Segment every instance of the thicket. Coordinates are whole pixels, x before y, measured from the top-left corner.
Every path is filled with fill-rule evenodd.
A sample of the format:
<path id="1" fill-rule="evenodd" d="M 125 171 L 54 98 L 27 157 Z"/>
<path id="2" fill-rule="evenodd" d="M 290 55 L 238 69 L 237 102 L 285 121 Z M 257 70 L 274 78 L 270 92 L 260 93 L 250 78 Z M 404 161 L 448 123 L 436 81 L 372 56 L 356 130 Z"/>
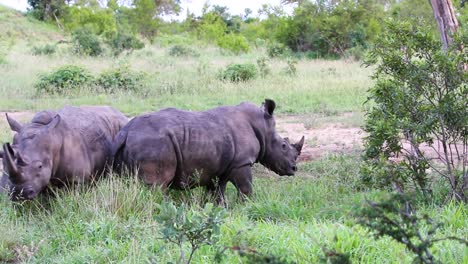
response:
<path id="1" fill-rule="evenodd" d="M 247 63 L 245 64 L 231 64 L 227 66 L 224 70 L 220 72 L 219 77 L 219 79 L 227 81 L 236 82 L 243 82 L 256 78 L 258 73 L 257 70 L 256 66 L 253 64 Z"/>
<path id="2" fill-rule="evenodd" d="M 468 90 L 467 81 L 468 73 L 465 69 L 468 62 L 463 47 L 464 39 L 463 35 L 455 36 L 453 45 L 447 51 L 443 51 L 441 42 L 433 36 L 428 28 L 414 23 L 389 21 L 385 32 L 378 39 L 365 64 L 375 66 L 374 78 L 375 84 L 369 91 L 370 110 L 368 111 L 364 129 L 369 134 L 365 140 L 365 162 L 363 166 L 364 181 L 371 185 L 382 187 L 394 186 L 400 192 L 414 190 L 428 200 L 433 196 L 434 185 L 441 185 L 448 191 L 446 197 L 467 202 L 468 174 L 467 166 L 468 152 Z"/>

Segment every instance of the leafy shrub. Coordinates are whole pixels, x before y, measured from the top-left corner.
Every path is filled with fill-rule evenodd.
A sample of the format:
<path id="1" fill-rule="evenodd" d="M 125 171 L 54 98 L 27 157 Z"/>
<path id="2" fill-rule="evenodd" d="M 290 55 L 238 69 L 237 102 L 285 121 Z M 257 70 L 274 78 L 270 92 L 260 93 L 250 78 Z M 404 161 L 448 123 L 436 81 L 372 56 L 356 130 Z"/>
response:
<path id="1" fill-rule="evenodd" d="M 33 55 L 50 55 L 55 53 L 57 49 L 56 45 L 50 44 L 46 44 L 42 46 L 37 46 L 33 47 L 32 51 Z"/>
<path id="2" fill-rule="evenodd" d="M 225 70 L 221 72 L 219 78 L 222 80 L 227 80 L 233 82 L 244 82 L 253 79 L 257 76 L 257 70 L 254 64 L 232 64 L 227 66 Z"/>
<path id="3" fill-rule="evenodd" d="M 131 71 L 128 66 L 120 67 L 106 71 L 100 74 L 100 76 L 96 79 L 95 84 L 97 87 L 102 89 L 108 92 L 113 92 L 117 90 L 129 90 L 134 91 L 139 89 L 143 86 L 145 78 L 146 77 L 144 73 Z"/>
<path id="4" fill-rule="evenodd" d="M 273 43 L 267 46 L 267 53 L 270 58 L 274 58 L 283 56 L 284 55 L 288 52 L 288 48 L 283 44 L 279 43 Z"/>
<path id="5" fill-rule="evenodd" d="M 192 56 L 196 57 L 199 56 L 199 53 L 195 50 L 188 46 L 184 45 L 173 45 L 169 50 L 169 55 L 172 56 L 177 57 L 188 56 Z"/>
<path id="6" fill-rule="evenodd" d="M 366 49 L 360 46 L 356 46 L 345 51 L 345 57 L 358 61 L 359 61 L 365 58 L 366 50 Z"/>
<path id="7" fill-rule="evenodd" d="M 287 75 L 291 76 L 295 76 L 297 74 L 297 70 L 296 66 L 298 62 L 298 61 L 292 58 L 288 58 L 286 62 L 287 64 L 287 65 L 283 70 L 283 72 Z"/>
<path id="8" fill-rule="evenodd" d="M 103 50 L 99 38 L 89 30 L 85 28 L 79 28 L 72 33 L 73 39 L 73 44 L 74 52 L 78 54 L 93 56 L 98 56 L 102 54 Z"/>
<path id="9" fill-rule="evenodd" d="M 144 48 L 144 43 L 136 37 L 132 35 L 128 35 L 124 33 L 120 32 L 110 39 L 109 44 L 113 51 L 114 55 L 118 55 L 125 51 L 129 51 L 136 50 Z"/>
<path id="10" fill-rule="evenodd" d="M 247 52 L 251 49 L 250 48 L 246 39 L 244 36 L 233 34 L 226 34 L 218 39 L 217 41 L 217 45 L 223 49 L 235 53 L 233 54 L 238 54 Z"/>
<path id="11" fill-rule="evenodd" d="M 365 162 L 363 166 L 363 180 L 368 184 L 380 187 L 397 186 L 401 189 L 414 188 L 427 199 L 431 198 L 433 179 L 443 179 L 450 187 L 450 198 L 467 201 L 466 187 L 468 183 L 468 176 L 466 170 L 466 151 L 468 147 L 467 118 L 468 114 L 466 105 L 467 91 L 466 72 L 463 68 L 466 64 L 466 54 L 458 50 L 465 42 L 455 35 L 453 46 L 445 53 L 439 40 L 426 28 L 406 22 L 388 22 L 385 34 L 377 40 L 366 61 L 366 65 L 376 65 L 373 77 L 375 84 L 369 91 L 369 100 L 373 104 L 368 112 L 364 129 L 369 135 L 365 140 Z M 432 147 L 433 153 L 437 158 L 433 158 L 423 151 L 424 146 Z M 429 167 L 434 172 L 433 176 L 428 175 Z"/>
<path id="12" fill-rule="evenodd" d="M 159 34 L 155 40 L 160 46 L 165 47 L 172 45 L 192 45 L 195 41 L 193 38 L 186 34 L 169 34 L 171 35 L 165 34 L 161 34 L 160 36 Z"/>
<path id="13" fill-rule="evenodd" d="M 445 240 L 455 240 L 468 246 L 468 241 L 455 237 L 440 238 L 435 236 L 442 225 L 433 220 L 427 215 L 420 216 L 411 210 L 409 197 L 401 194 L 392 194 L 389 198 L 384 200 L 379 203 L 370 201 L 356 212 L 359 224 L 368 227 L 377 239 L 384 236 L 389 236 L 396 241 L 405 245 L 408 250 L 415 254 L 415 258 L 413 263 L 441 263 L 436 260 L 431 252 L 432 246 L 437 242 Z M 429 229 L 422 232 L 427 226 Z"/>
<path id="14" fill-rule="evenodd" d="M 167 242 L 175 244 L 180 248 L 180 256 L 177 263 L 190 263 L 195 252 L 201 247 L 205 245 L 213 245 L 218 241 L 220 234 L 220 228 L 224 221 L 227 215 L 225 209 L 220 207 L 216 207 L 209 203 L 206 204 L 202 211 L 195 210 L 191 210 L 187 212 L 184 204 L 177 208 L 172 202 L 163 202 L 161 205 L 161 209 L 159 214 L 154 218 L 163 226 L 160 230 L 163 239 Z M 187 243 L 190 245 L 190 254 L 188 260 L 185 260 L 183 245 Z"/>
<path id="15" fill-rule="evenodd" d="M 268 60 L 266 57 L 262 57 L 258 59 L 257 60 L 257 66 L 259 70 L 260 74 L 261 77 L 264 78 L 271 73 L 271 70 L 268 64 Z"/>
<path id="16" fill-rule="evenodd" d="M 75 90 L 79 88 L 87 85 L 91 83 L 93 79 L 92 75 L 86 70 L 80 67 L 72 65 L 67 65 L 61 67 L 54 71 L 50 73 L 41 75 L 39 80 L 35 86 L 37 90 L 41 92 L 52 93 L 62 93 L 66 91 Z"/>

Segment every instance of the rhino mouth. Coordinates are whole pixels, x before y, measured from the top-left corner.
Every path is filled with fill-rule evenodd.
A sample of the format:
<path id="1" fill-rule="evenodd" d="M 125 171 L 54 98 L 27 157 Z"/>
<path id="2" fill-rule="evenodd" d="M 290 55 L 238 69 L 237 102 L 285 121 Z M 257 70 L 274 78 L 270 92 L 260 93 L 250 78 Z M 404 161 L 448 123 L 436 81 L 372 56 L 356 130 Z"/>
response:
<path id="1" fill-rule="evenodd" d="M 38 192 L 37 192 L 31 188 L 24 188 L 20 189 L 13 189 L 11 193 L 10 194 L 10 199 L 13 201 L 17 202 L 27 200 L 31 200 L 35 198 L 37 196 Z"/>

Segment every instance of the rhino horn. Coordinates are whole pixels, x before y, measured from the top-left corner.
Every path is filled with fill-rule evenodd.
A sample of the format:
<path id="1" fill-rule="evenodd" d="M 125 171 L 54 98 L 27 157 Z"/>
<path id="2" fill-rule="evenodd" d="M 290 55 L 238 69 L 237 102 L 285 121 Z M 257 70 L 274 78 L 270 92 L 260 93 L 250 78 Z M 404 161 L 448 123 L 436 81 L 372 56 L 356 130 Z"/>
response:
<path id="1" fill-rule="evenodd" d="M 292 144 L 296 149 L 300 154 L 304 143 L 305 138 L 303 135 L 301 139 L 299 142 Z"/>
<path id="2" fill-rule="evenodd" d="M 22 125 L 17 121 L 15 120 L 6 113 L 5 113 L 7 121 L 11 129 L 16 132 L 20 132 L 21 128 L 22 130 Z"/>
<path id="3" fill-rule="evenodd" d="M 10 144 L 9 143 L 5 143 L 4 145 L 3 143 L 3 163 L 5 167 L 6 172 L 9 174 L 10 178 L 16 177 L 18 174 L 18 172 L 16 164 L 14 160 L 14 152 Z"/>
<path id="4" fill-rule="evenodd" d="M 265 99 L 265 101 L 266 102 L 262 103 L 262 107 L 266 113 L 267 113 L 271 116 L 272 116 L 274 111 L 276 107 L 276 105 L 274 101 L 270 99 Z"/>

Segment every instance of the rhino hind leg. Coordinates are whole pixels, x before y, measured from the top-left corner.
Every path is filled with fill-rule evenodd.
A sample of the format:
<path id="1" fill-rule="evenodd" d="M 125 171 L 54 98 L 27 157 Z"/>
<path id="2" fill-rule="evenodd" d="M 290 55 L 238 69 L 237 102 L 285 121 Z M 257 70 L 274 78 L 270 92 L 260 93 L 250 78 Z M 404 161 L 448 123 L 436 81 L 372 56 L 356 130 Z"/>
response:
<path id="1" fill-rule="evenodd" d="M 236 188 L 238 192 L 238 195 L 241 200 L 245 200 L 245 198 L 250 196 L 252 193 L 252 173 L 251 168 L 249 165 L 238 168 L 232 170 L 229 177 L 229 181 L 233 183 Z"/>
<path id="2" fill-rule="evenodd" d="M 153 161 L 145 161 L 140 164 L 139 169 L 139 173 L 145 184 L 153 186 L 157 186 L 164 190 L 168 188 L 175 176 L 176 168 L 175 164 L 167 164 L 167 162 Z"/>

